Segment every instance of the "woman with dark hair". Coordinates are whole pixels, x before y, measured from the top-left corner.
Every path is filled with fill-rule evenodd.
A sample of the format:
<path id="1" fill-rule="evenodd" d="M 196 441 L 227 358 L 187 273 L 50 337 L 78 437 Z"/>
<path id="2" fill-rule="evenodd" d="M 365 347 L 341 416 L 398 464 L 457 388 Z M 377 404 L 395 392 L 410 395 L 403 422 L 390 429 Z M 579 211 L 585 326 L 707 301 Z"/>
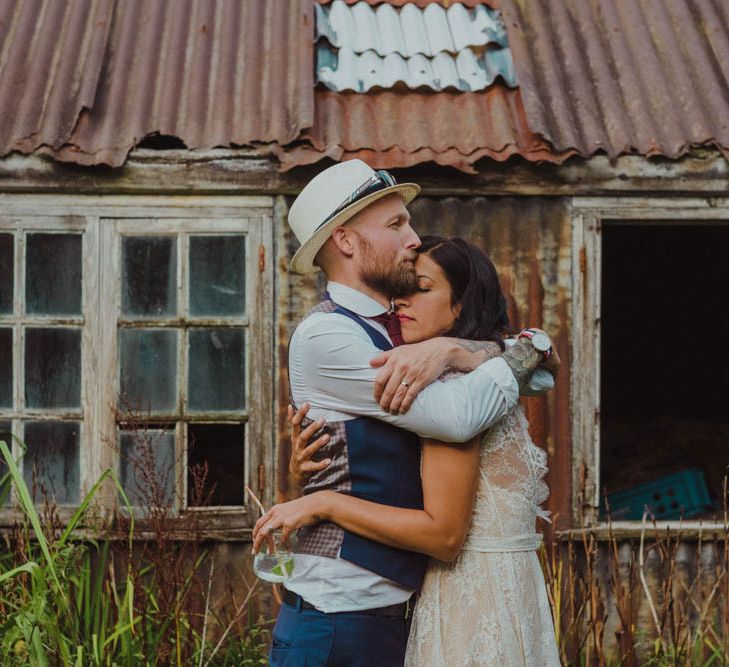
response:
<path id="1" fill-rule="evenodd" d="M 422 453 L 423 510 L 386 506 L 331 491 L 319 491 L 274 507 L 259 520 L 254 530 L 254 549 L 271 530 L 282 527 L 282 539 L 298 527 L 328 520 L 374 541 L 427 554 L 432 558 L 415 608 L 405 664 L 422 667 L 442 667 L 475 665 L 544 666 L 560 665 L 544 580 L 536 552 L 542 539 L 535 529 L 537 517 L 547 518 L 540 506 L 549 495 L 545 482 L 546 454 L 531 441 L 523 411 L 517 408 L 472 442 L 459 447 L 426 439 Z M 416 265 L 418 292 L 395 300 L 406 344 L 444 335 L 465 339 L 496 342 L 502 350 L 509 343 L 507 307 L 495 268 L 484 252 L 459 238 L 423 237 Z M 294 447 L 308 457 L 326 444 L 325 436 L 314 439 L 321 424 L 315 422 L 300 432 L 300 425 L 307 411 L 305 406 L 292 418 Z M 323 470 L 324 460 L 307 468 Z M 303 475 L 301 464 L 295 471 Z"/>

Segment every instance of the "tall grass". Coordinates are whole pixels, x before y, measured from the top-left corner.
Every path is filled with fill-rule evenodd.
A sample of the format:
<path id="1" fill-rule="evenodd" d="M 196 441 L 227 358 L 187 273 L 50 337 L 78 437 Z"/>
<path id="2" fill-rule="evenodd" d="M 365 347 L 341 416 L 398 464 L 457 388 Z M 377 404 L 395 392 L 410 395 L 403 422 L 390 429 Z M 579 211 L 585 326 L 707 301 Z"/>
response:
<path id="1" fill-rule="evenodd" d="M 269 633 L 253 619 L 251 603 L 256 584 L 252 584 L 224 618 L 214 607 L 211 596 L 214 562 L 195 540 L 175 541 L 172 531 L 161 522 L 154 525 L 152 539 L 136 540 L 134 515 L 114 471 L 108 469 L 93 487 L 62 530 L 38 510 L 7 444 L 0 440 L 0 452 L 24 520 L 4 537 L 5 549 L 0 555 L 0 665 L 23 665 L 132 666 L 143 665 L 264 665 Z M 115 537 L 78 537 L 78 527 L 92 524 L 94 501 L 104 484 L 113 484 L 127 510 L 117 518 Z M 238 632 L 242 619 L 247 622 L 247 632 Z M 124 539 L 116 539 L 121 527 Z"/>
<path id="2" fill-rule="evenodd" d="M 617 536 L 609 529 L 607 539 L 599 540 L 587 527 L 581 530 L 577 539 L 554 542 L 542 551 L 541 556 L 561 659 L 564 665 L 627 666 L 662 666 L 694 665 L 704 667 L 729 665 L 729 531 L 725 525 L 720 539 L 706 539 L 699 535 L 684 536 L 680 531 L 660 532 L 644 519 L 640 534 Z"/>

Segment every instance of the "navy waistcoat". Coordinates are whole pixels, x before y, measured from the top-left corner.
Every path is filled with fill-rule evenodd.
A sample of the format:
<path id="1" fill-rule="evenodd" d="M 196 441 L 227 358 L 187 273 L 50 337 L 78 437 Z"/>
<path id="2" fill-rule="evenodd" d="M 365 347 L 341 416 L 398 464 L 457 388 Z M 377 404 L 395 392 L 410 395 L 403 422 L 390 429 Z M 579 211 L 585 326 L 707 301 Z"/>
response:
<path id="1" fill-rule="evenodd" d="M 327 445 L 329 451 L 322 451 L 321 458 L 330 456 L 333 451 L 342 453 L 328 468 L 312 476 L 304 490 L 305 494 L 326 488 L 348 493 L 356 497 L 387 505 L 415 509 L 423 509 L 422 483 L 420 473 L 421 445 L 419 435 L 370 417 L 358 417 L 354 419 L 328 424 L 332 439 Z M 326 523 L 299 530 L 299 552 L 334 557 L 338 551 L 340 557 L 409 588 L 420 589 L 429 558 L 423 554 L 387 546 Z M 384 351 L 393 348 L 387 338 L 354 313 L 333 303 L 330 312 L 348 317 L 364 330 L 377 348 Z"/>

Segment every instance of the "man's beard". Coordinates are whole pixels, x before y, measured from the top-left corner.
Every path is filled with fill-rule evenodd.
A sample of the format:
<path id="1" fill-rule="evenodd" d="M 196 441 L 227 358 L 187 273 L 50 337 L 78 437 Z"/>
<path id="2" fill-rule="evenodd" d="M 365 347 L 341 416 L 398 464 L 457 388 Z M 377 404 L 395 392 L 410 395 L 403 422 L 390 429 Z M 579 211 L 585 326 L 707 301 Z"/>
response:
<path id="1" fill-rule="evenodd" d="M 371 243 L 362 234 L 357 234 L 360 241 L 363 253 L 363 259 L 360 270 L 360 277 L 365 285 L 390 299 L 400 296 L 405 296 L 414 292 L 417 288 L 417 277 L 414 265 L 414 261 L 417 256 L 414 252 L 410 262 L 407 257 L 395 264 L 376 254 Z"/>

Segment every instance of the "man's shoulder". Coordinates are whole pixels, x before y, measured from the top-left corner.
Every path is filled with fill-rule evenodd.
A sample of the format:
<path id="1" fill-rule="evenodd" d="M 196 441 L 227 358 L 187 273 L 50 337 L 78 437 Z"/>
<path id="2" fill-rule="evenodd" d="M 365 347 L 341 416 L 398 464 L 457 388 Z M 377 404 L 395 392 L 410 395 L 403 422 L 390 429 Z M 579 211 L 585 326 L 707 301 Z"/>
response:
<path id="1" fill-rule="evenodd" d="M 317 311 L 309 314 L 297 325 L 293 333 L 291 342 L 300 344 L 323 335 L 344 335 L 349 336 L 354 335 L 369 341 L 369 338 L 363 328 L 349 317 L 341 313 L 330 311 Z"/>

